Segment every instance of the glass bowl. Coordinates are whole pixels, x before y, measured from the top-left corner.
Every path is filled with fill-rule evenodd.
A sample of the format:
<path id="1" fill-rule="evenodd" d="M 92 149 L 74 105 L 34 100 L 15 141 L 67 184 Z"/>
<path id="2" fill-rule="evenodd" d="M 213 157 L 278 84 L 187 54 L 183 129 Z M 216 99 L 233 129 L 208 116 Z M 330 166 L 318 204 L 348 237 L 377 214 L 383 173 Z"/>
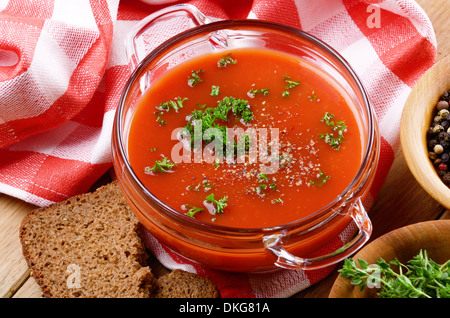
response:
<path id="1" fill-rule="evenodd" d="M 319 40 L 297 29 L 274 23 L 255 20 L 232 20 L 212 22 L 194 7 L 189 5 L 176 5 L 157 12 L 143 20 L 129 36 L 127 44 L 131 66 L 134 70 L 125 87 L 119 103 L 113 128 L 112 145 L 114 168 L 126 199 L 144 227 L 162 243 L 186 258 L 214 269 L 239 272 L 260 272 L 281 269 L 317 269 L 334 264 L 354 253 L 366 243 L 371 234 L 372 226 L 363 203 L 373 180 L 378 163 L 380 138 L 374 113 L 369 103 L 367 95 L 359 79 L 346 61 L 334 50 Z M 176 211 L 149 191 L 142 183 L 131 166 L 127 156 L 128 131 L 137 103 L 143 94 L 163 72 L 193 57 L 234 48 L 266 48 L 295 55 L 320 69 L 336 82 L 349 96 L 354 112 L 362 127 L 363 158 L 357 174 L 345 190 L 330 203 L 309 216 L 290 223 L 266 228 L 237 228 L 201 222 Z M 145 47 L 145 34 L 149 29 L 179 18 L 187 19 L 190 29 L 171 38 L 149 51 Z M 327 251 L 322 255 L 318 251 L 339 236 L 353 222 L 357 232 L 352 240 L 336 250 Z"/>

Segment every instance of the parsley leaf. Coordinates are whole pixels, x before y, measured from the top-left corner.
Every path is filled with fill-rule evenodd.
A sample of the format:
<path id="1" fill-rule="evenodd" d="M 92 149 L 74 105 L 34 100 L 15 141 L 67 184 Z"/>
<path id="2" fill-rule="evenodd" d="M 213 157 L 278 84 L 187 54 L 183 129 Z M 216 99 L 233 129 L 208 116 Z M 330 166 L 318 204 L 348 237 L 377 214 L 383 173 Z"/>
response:
<path id="1" fill-rule="evenodd" d="M 171 162 L 169 158 L 165 157 L 161 160 L 157 161 L 156 160 L 153 167 L 147 167 L 143 170 L 147 173 L 153 172 L 154 173 L 163 173 L 168 172 L 171 170 L 175 167 L 175 163 Z"/>
<path id="2" fill-rule="evenodd" d="M 184 128 L 184 133 L 191 136 L 191 144 L 194 145 L 194 140 L 197 138 L 203 141 L 203 138 L 205 131 L 211 128 L 215 128 L 220 130 L 222 134 L 222 141 L 220 141 L 218 146 L 222 145 L 223 150 L 228 143 L 227 128 L 226 124 L 229 120 L 229 114 L 231 110 L 235 116 L 240 117 L 246 124 L 253 119 L 253 114 L 250 108 L 248 101 L 231 97 L 225 97 L 219 101 L 216 107 L 210 107 L 203 109 L 197 109 L 191 112 L 190 117 L 189 115 L 187 124 Z M 194 126 L 200 121 L 202 127 L 201 132 L 197 131 L 200 136 L 196 136 Z M 214 140 L 216 136 L 210 136 L 212 137 L 204 141 L 208 143 Z"/>
<path id="3" fill-rule="evenodd" d="M 211 90 L 211 91 L 210 95 L 213 96 L 218 96 L 220 92 L 220 87 L 215 85 L 212 85 Z"/>
<path id="4" fill-rule="evenodd" d="M 166 101 L 161 103 L 160 105 L 156 107 L 157 110 L 163 112 L 161 111 L 165 111 L 167 112 L 171 110 L 169 109 L 173 109 L 177 112 L 179 109 L 183 108 L 183 103 L 189 98 L 186 98 L 176 97 L 175 100 Z"/>
<path id="5" fill-rule="evenodd" d="M 297 81 L 291 80 L 291 77 L 286 75 L 284 75 L 283 78 L 286 84 L 284 88 L 285 88 L 285 91 L 283 91 L 282 96 L 283 97 L 289 97 L 290 95 L 290 94 L 289 90 L 296 87 L 300 84 L 300 81 Z"/>
<path id="6" fill-rule="evenodd" d="M 247 93 L 248 96 L 252 98 L 253 98 L 258 94 L 260 94 L 264 96 L 268 96 L 269 92 L 269 89 L 250 89 Z"/>
<path id="7" fill-rule="evenodd" d="M 218 67 L 220 68 L 224 68 L 228 66 L 228 65 L 237 64 L 237 61 L 232 58 L 231 55 L 232 54 L 227 54 L 225 57 L 221 58 L 218 62 Z"/>
<path id="8" fill-rule="evenodd" d="M 184 207 L 185 209 L 189 209 L 188 210 L 186 214 L 186 215 L 190 217 L 195 218 L 195 214 L 196 214 L 204 210 L 203 208 L 196 207 L 189 204 L 185 204 Z"/>
<path id="9" fill-rule="evenodd" d="M 312 185 L 320 186 L 325 184 L 327 181 L 331 179 L 331 177 L 327 175 L 325 175 L 325 173 L 321 171 L 320 170 L 315 181 L 311 180 L 309 180 L 309 184 Z"/>
<path id="10" fill-rule="evenodd" d="M 201 74 L 205 71 L 202 69 L 200 69 L 196 71 L 194 70 L 192 71 L 190 76 L 188 76 L 188 81 L 187 81 L 189 86 L 191 87 L 195 87 L 198 83 L 203 82 L 203 79 L 201 79 L 200 74 Z"/>
<path id="11" fill-rule="evenodd" d="M 213 204 L 215 208 L 215 212 L 213 213 L 217 214 L 217 213 L 221 214 L 224 212 L 224 208 L 228 205 L 227 204 L 228 199 L 226 195 L 222 198 L 218 200 L 216 200 L 213 193 L 212 193 L 206 197 L 206 202 L 211 203 Z"/>
<path id="12" fill-rule="evenodd" d="M 333 132 L 337 132 L 337 136 L 333 133 L 319 134 L 319 138 L 324 140 L 327 143 L 335 150 L 339 150 L 344 137 L 343 133 L 347 130 L 347 126 L 346 126 L 344 121 L 335 122 L 330 119 L 334 119 L 334 115 L 327 112 L 326 112 L 321 121 L 331 128 Z"/>

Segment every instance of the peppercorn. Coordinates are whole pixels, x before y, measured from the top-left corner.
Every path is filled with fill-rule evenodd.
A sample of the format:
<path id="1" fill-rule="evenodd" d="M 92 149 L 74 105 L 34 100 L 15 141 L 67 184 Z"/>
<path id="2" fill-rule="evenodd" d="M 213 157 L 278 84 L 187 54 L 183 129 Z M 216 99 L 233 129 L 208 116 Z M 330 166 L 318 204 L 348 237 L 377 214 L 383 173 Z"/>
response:
<path id="1" fill-rule="evenodd" d="M 448 101 L 442 100 L 441 100 L 437 103 L 436 107 L 438 111 L 442 110 L 443 109 L 449 109 L 449 105 Z"/>
<path id="2" fill-rule="evenodd" d="M 450 172 L 445 172 L 442 177 L 442 181 L 447 185 L 449 185 L 450 183 Z"/>
<path id="3" fill-rule="evenodd" d="M 450 112 L 449 111 L 449 110 L 444 108 L 444 109 L 439 110 L 438 112 L 438 116 L 442 119 L 446 119 L 448 116 Z"/>
<path id="4" fill-rule="evenodd" d="M 434 134 L 435 133 L 438 133 L 443 130 L 445 129 L 439 124 L 438 124 L 434 126 L 432 130 Z"/>
<path id="5" fill-rule="evenodd" d="M 444 147 L 440 144 L 436 144 L 433 149 L 434 153 L 439 154 L 440 154 L 444 151 Z"/>
<path id="6" fill-rule="evenodd" d="M 443 139 L 441 140 L 439 140 L 439 144 L 437 145 L 441 145 L 444 148 L 448 148 L 450 145 L 450 141 Z"/>
<path id="7" fill-rule="evenodd" d="M 432 139 L 428 140 L 428 146 L 429 150 L 432 150 L 437 143 L 438 143 L 436 139 Z"/>
<path id="8" fill-rule="evenodd" d="M 450 90 L 443 93 L 436 104 L 432 117 L 431 116 L 432 121 L 426 133 L 427 143 L 428 155 L 439 177 L 450 189 L 450 167 L 449 169 L 450 161 L 450 107 L 449 103 L 450 99 Z"/>

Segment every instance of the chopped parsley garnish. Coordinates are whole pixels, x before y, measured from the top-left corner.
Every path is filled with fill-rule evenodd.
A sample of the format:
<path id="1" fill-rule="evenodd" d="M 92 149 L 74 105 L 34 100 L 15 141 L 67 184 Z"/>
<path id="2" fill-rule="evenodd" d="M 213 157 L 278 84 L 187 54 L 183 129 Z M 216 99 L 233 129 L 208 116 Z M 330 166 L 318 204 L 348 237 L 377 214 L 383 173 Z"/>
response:
<path id="1" fill-rule="evenodd" d="M 188 81 L 187 81 L 189 86 L 191 87 L 195 87 L 198 83 L 203 82 L 203 81 L 200 76 L 204 71 L 203 69 L 200 69 L 196 71 L 194 70 L 192 71 L 190 76 L 188 76 Z"/>
<path id="2" fill-rule="evenodd" d="M 327 143 L 335 150 L 339 150 L 340 148 L 341 143 L 344 138 L 343 134 L 346 130 L 347 128 L 344 122 L 344 121 L 335 122 L 330 119 L 334 119 L 334 115 L 327 112 L 326 112 L 324 116 L 321 120 L 323 122 L 328 126 L 331 127 L 332 130 L 337 133 L 336 137 L 334 133 L 319 134 L 319 138 L 324 140 Z"/>
<path id="3" fill-rule="evenodd" d="M 264 96 L 268 96 L 269 92 L 269 89 L 250 89 L 247 93 L 248 96 L 252 98 L 256 96 L 258 94 L 260 94 Z"/>
<path id="4" fill-rule="evenodd" d="M 274 204 L 282 204 L 283 202 L 284 201 L 280 198 L 276 198 L 278 199 L 275 199 L 271 201 L 273 205 Z"/>
<path id="5" fill-rule="evenodd" d="M 325 173 L 321 171 L 320 170 L 315 181 L 311 180 L 309 180 L 309 184 L 312 185 L 319 186 L 324 185 L 327 181 L 331 179 L 331 177 L 327 175 L 325 175 Z"/>
<path id="6" fill-rule="evenodd" d="M 189 186 L 188 189 L 192 191 L 198 191 L 201 189 L 202 185 L 205 191 L 209 191 L 213 186 L 214 188 L 214 184 L 210 183 L 209 180 L 205 180 L 203 181 L 198 183 L 195 187 Z"/>
<path id="7" fill-rule="evenodd" d="M 162 126 L 167 125 L 167 122 L 159 116 L 158 116 L 156 120 L 159 124 L 159 126 Z"/>
<path id="8" fill-rule="evenodd" d="M 308 97 L 310 100 L 311 101 L 317 100 L 317 95 L 315 95 L 314 90 L 309 97 L 308 95 Z"/>
<path id="9" fill-rule="evenodd" d="M 231 110 L 236 117 L 240 117 L 246 124 L 253 119 L 253 114 L 250 108 L 248 101 L 231 97 L 226 97 L 219 101 L 216 107 L 209 107 L 202 110 L 198 109 L 194 110 L 188 117 L 189 119 L 187 124 L 184 128 L 185 133 L 191 134 L 191 142 L 193 146 L 195 138 L 203 139 L 205 131 L 211 128 L 219 129 L 222 134 L 222 146 L 227 144 L 228 140 L 227 133 L 227 125 L 221 125 L 221 121 L 225 123 L 229 121 L 228 117 Z M 203 130 L 198 132 L 202 136 L 194 136 L 194 125 L 200 121 Z M 216 136 L 212 136 L 208 139 L 204 141 L 208 143 L 214 140 Z"/>
<path id="10" fill-rule="evenodd" d="M 285 87 L 285 89 L 291 89 L 298 86 L 300 82 L 299 81 L 295 81 L 291 80 L 290 76 L 284 75 L 283 77 L 284 81 L 288 84 Z"/>
<path id="11" fill-rule="evenodd" d="M 185 204 L 184 207 L 185 209 L 189 209 L 188 210 L 186 214 L 186 215 L 190 217 L 195 218 L 195 214 L 196 214 L 204 210 L 205 209 L 197 207 L 187 204 Z"/>
<path id="12" fill-rule="evenodd" d="M 159 124 L 159 126 L 163 126 L 168 124 L 167 123 L 161 116 L 166 112 L 168 112 L 172 109 L 178 112 L 179 109 L 183 108 L 183 103 L 187 100 L 189 99 L 186 98 L 176 97 L 175 100 L 165 101 L 166 102 L 161 102 L 160 105 L 156 106 L 157 111 L 154 112 L 155 116 L 157 116 L 156 120 Z"/>
<path id="13" fill-rule="evenodd" d="M 268 190 L 269 192 L 269 189 L 273 191 L 277 191 L 277 184 L 274 182 L 267 184 L 262 183 L 257 186 L 254 191 L 257 195 L 264 197 L 267 193 Z M 264 174 L 265 178 L 262 179 L 264 180 L 269 180 Z M 262 174 L 259 174 L 259 178 L 261 175 Z"/>
<path id="14" fill-rule="evenodd" d="M 267 187 L 267 185 L 265 184 L 259 184 L 255 189 L 255 193 L 261 196 L 265 196 L 265 191 Z"/>
<path id="15" fill-rule="evenodd" d="M 171 162 L 169 158 L 165 157 L 164 158 L 158 161 L 155 161 L 154 166 L 150 168 L 151 167 L 147 167 L 143 170 L 147 173 L 151 172 L 158 173 L 163 173 L 167 172 L 171 170 L 175 167 L 175 163 Z"/>
<path id="16" fill-rule="evenodd" d="M 228 65 L 235 64 L 238 62 L 232 58 L 231 55 L 232 54 L 227 54 L 225 57 L 221 58 L 218 62 L 218 67 L 221 68 L 227 67 Z"/>
<path id="17" fill-rule="evenodd" d="M 227 204 L 228 199 L 226 195 L 222 198 L 218 200 L 216 200 L 213 193 L 212 193 L 206 197 L 206 202 L 211 203 L 214 205 L 215 209 L 215 214 L 221 214 L 224 212 L 224 208 L 228 205 Z"/>
<path id="18" fill-rule="evenodd" d="M 253 114 L 250 108 L 248 101 L 241 99 L 236 99 L 232 97 L 225 97 L 222 102 L 228 104 L 226 105 L 231 105 L 233 111 L 236 116 L 240 116 L 243 120 L 246 123 L 250 122 L 253 118 Z"/>
<path id="19" fill-rule="evenodd" d="M 285 97 L 289 97 L 290 95 L 290 94 L 289 90 L 296 87 L 300 84 L 300 81 L 297 81 L 291 80 L 290 76 L 284 75 L 283 78 L 286 84 L 284 88 L 285 88 L 285 91 L 283 91 L 282 96 Z"/>
<path id="20" fill-rule="evenodd" d="M 212 85 L 211 90 L 211 91 L 210 95 L 213 96 L 218 96 L 220 92 L 220 87 L 218 86 Z"/>
<path id="21" fill-rule="evenodd" d="M 158 106 L 155 108 L 159 111 L 165 111 L 167 112 L 171 110 L 169 109 L 173 109 L 177 112 L 179 109 L 183 108 L 183 103 L 187 100 L 189 100 L 186 98 L 176 97 L 175 100 L 171 100 L 169 101 L 163 102 Z"/>

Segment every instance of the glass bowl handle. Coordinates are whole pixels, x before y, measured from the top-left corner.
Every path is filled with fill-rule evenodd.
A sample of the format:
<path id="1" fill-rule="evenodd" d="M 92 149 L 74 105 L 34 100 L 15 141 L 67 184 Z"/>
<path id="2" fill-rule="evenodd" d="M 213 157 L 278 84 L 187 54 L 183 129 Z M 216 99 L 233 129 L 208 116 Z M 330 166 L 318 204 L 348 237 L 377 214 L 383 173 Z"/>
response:
<path id="1" fill-rule="evenodd" d="M 127 58 L 129 62 L 129 66 L 131 71 L 135 70 L 139 64 L 150 51 L 158 46 L 168 39 L 176 35 L 177 34 L 152 34 L 151 37 L 152 42 L 151 49 L 149 49 L 149 39 L 144 36 L 147 31 L 151 28 L 162 22 L 181 17 L 187 18 L 188 22 L 186 25 L 186 29 L 187 29 L 213 22 L 194 6 L 187 4 L 178 4 L 176 5 L 170 6 L 157 11 L 151 14 L 140 21 L 130 30 L 125 39 L 125 46 Z M 179 30 L 178 32 L 185 31 L 186 30 Z"/>
<path id="2" fill-rule="evenodd" d="M 357 198 L 349 207 L 349 214 L 358 228 L 358 233 L 354 236 L 352 240 L 340 248 L 328 254 L 322 256 L 311 258 L 303 258 L 293 255 L 285 250 L 282 245 L 282 234 L 277 237 L 272 236 L 266 240 L 266 249 L 273 253 L 277 258 L 275 264 L 279 267 L 287 269 L 305 269 L 310 270 L 322 268 L 339 262 L 345 258 L 349 257 L 363 246 L 367 242 L 371 235 L 372 231 L 372 224 L 362 203 L 361 198 Z"/>

